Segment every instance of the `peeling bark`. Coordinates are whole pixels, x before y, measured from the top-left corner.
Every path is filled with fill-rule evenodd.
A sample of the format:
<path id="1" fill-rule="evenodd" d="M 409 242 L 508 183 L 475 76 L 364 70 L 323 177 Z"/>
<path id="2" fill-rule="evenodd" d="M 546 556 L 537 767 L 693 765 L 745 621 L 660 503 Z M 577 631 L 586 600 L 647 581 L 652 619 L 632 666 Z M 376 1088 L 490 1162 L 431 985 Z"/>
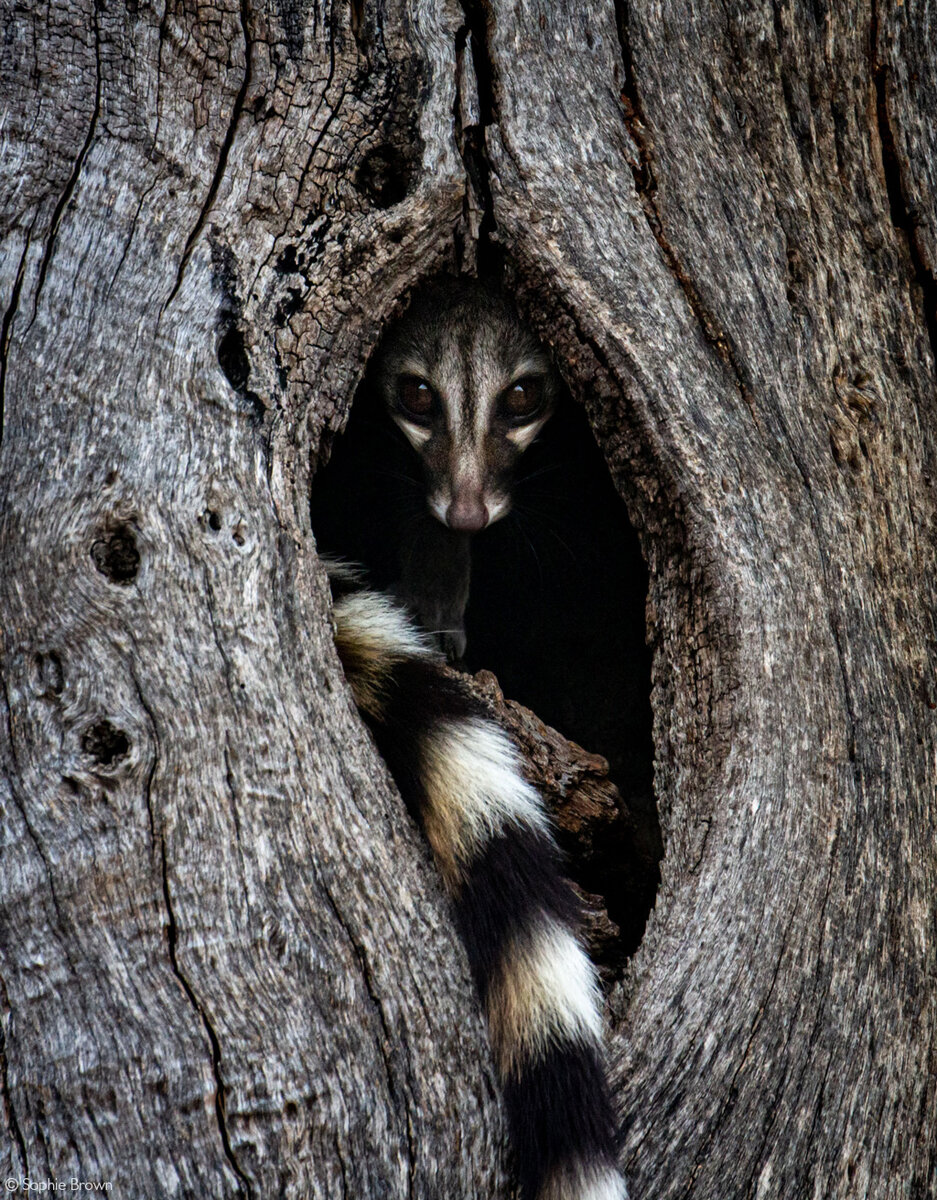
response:
<path id="1" fill-rule="evenodd" d="M 647 624 L 654 651 L 656 787 L 665 842 L 661 889 L 641 948 L 608 997 L 626 1127 L 626 1163 L 636 1197 L 935 1197 L 937 1096 L 935 653 L 935 65 L 929 1 L 882 5 L 529 4 L 525 0 L 331 5 L 219 0 L 209 5 L 63 3 L 4 9 L 0 297 L 0 1177 L 112 1180 L 115 1195 L 509 1196 L 495 1078 L 465 963 L 431 862 L 353 708 L 335 656 L 307 506 L 309 481 L 343 424 L 371 348 L 412 287 L 442 268 L 504 272 L 586 408 L 652 568 Z M 537 779 L 559 783 L 581 837 L 609 810 L 599 767 L 507 705 Z"/>

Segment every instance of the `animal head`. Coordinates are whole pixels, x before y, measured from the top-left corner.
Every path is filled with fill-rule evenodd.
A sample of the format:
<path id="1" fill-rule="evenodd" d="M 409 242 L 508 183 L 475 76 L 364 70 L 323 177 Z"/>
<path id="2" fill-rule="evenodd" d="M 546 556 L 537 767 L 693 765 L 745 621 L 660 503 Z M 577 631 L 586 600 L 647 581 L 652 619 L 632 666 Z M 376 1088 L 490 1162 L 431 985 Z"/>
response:
<path id="1" fill-rule="evenodd" d="M 384 339 L 377 366 L 377 384 L 386 410 L 423 462 L 428 506 L 438 520 L 455 531 L 474 533 L 505 516 L 509 510 L 515 465 L 549 418 L 555 406 L 558 387 L 557 375 L 545 350 L 504 299 L 478 284 L 456 281 L 425 293 Z"/>

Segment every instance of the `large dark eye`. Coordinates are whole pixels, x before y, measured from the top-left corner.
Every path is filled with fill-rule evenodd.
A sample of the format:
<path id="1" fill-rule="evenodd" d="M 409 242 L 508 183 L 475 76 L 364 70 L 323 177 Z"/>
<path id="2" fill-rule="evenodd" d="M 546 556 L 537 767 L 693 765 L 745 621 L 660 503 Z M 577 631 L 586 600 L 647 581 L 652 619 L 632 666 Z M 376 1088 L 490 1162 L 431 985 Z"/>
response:
<path id="1" fill-rule="evenodd" d="M 500 416 L 511 425 L 522 425 L 530 423 L 540 415 L 543 407 L 543 390 L 542 381 L 535 377 L 529 377 L 518 380 L 502 393 L 499 403 Z"/>
<path id="2" fill-rule="evenodd" d="M 429 424 L 436 411 L 437 405 L 435 394 L 430 386 L 423 380 L 415 376 L 405 376 L 400 379 L 398 386 L 398 401 L 400 409 L 407 418 L 418 424 Z"/>

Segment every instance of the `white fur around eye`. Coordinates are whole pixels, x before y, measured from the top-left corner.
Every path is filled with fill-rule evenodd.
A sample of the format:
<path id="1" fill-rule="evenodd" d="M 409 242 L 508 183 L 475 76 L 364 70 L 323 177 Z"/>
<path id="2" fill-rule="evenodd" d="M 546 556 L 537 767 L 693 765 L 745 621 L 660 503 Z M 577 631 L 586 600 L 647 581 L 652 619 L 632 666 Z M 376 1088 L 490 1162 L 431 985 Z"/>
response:
<path id="1" fill-rule="evenodd" d="M 394 414 L 393 419 L 416 450 L 423 446 L 429 439 L 432 433 L 431 429 L 421 426 L 407 420 L 398 414 Z"/>
<path id="2" fill-rule="evenodd" d="M 519 451 L 525 450 L 534 440 L 549 418 L 545 416 L 530 424 L 517 427 L 510 430 L 504 435 Z"/>

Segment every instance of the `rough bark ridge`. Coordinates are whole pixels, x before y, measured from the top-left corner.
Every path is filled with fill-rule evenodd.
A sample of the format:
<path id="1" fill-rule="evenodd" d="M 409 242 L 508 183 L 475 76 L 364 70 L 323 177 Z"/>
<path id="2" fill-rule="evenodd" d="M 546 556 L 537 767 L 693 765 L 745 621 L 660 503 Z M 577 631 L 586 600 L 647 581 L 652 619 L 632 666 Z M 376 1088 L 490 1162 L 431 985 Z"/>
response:
<path id="1" fill-rule="evenodd" d="M 502 1134 L 482 1026 L 437 881 L 351 706 L 335 657 L 306 514 L 310 446 L 341 419 L 381 320 L 419 273 L 450 251 L 466 184 L 452 133 L 458 11 L 278 3 L 107 7 L 79 1 L 48 10 L 10 7 L 7 112 L 3 272 L 3 696 L 2 963 L 2 1175 L 111 1180 L 119 1195 L 496 1195 Z"/>
<path id="2" fill-rule="evenodd" d="M 613 996 L 636 1197 L 924 1197 L 937 1195 L 937 928 L 937 766 L 934 761 L 935 377 L 934 54 L 932 6 L 630 4 L 312 3 L 217 0 L 209 5 L 65 1 L 45 8 L 5 5 L 0 278 L 0 757 L 0 1175 L 113 1180 L 116 1195 L 505 1196 L 497 1099 L 474 996 L 430 862 L 354 713 L 336 661 L 305 506 L 310 469 L 344 419 L 369 349 L 410 286 L 442 265 L 502 261 L 585 401 L 652 564 L 657 781 L 667 848 L 658 906 L 625 988 Z"/>
<path id="3" fill-rule="evenodd" d="M 725 9 L 679 3 L 584 15 L 578 5 L 498 7 L 490 37 L 497 127 L 491 131 L 495 226 L 570 359 L 644 538 L 652 568 L 657 780 L 667 850 L 657 907 L 637 961 L 622 1037 L 628 1162 L 640 1196 L 874 1196 L 937 1195 L 935 921 L 934 606 L 934 315 L 928 223 L 907 197 L 925 194 L 934 161 L 933 126 L 921 116 L 935 73 L 926 5 L 881 12 L 806 5 Z M 927 86 L 910 94 L 915 62 Z M 548 116 L 554 99 L 562 99 L 563 122 Z"/>

